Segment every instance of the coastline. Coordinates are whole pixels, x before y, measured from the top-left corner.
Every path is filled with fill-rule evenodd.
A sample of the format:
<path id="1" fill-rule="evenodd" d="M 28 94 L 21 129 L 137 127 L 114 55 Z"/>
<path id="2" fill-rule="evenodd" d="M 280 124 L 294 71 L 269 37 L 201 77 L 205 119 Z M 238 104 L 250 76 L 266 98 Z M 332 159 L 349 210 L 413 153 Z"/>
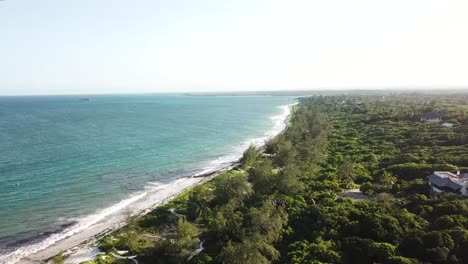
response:
<path id="1" fill-rule="evenodd" d="M 212 166 L 188 177 L 177 178 L 173 181 L 167 184 L 157 185 L 150 190 L 146 190 L 142 193 L 131 197 L 101 211 L 102 219 L 90 219 L 88 223 L 84 217 L 84 225 L 78 227 L 74 226 L 58 234 L 54 234 L 39 243 L 33 244 L 38 247 L 27 246 L 17 249 L 8 255 L 0 256 L 0 263 L 38 263 L 44 260 L 48 260 L 62 252 L 69 257 L 65 263 L 79 263 L 83 261 L 94 259 L 95 256 L 100 253 L 96 248 L 95 245 L 101 238 L 125 225 L 125 218 L 122 214 L 122 210 L 134 216 L 142 216 L 148 213 L 154 209 L 167 203 L 185 191 L 213 178 L 220 174 L 229 170 L 236 166 L 244 150 L 253 145 L 257 147 L 261 147 L 270 140 L 287 129 L 292 111 L 293 107 L 296 103 L 287 105 L 279 106 L 283 111 L 280 115 L 270 117 L 273 124 L 273 128 L 264 133 L 263 137 L 248 140 L 242 143 L 239 147 L 240 156 L 229 156 L 230 160 L 223 162 L 218 162 L 217 166 Z M 134 205 L 133 212 L 129 209 L 133 203 L 145 197 L 148 200 L 139 205 Z M 114 221 L 109 222 L 101 221 L 105 218 L 110 218 Z"/>

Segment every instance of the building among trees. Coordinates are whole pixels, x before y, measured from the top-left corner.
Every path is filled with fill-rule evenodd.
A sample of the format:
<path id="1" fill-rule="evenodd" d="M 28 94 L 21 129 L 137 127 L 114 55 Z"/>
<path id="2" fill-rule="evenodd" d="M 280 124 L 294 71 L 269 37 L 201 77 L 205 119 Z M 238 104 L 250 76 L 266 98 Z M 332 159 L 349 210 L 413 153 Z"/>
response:
<path id="1" fill-rule="evenodd" d="M 443 115 L 448 113 L 449 112 L 445 109 L 443 109 L 443 110 L 431 112 L 426 113 L 422 114 L 420 119 L 421 121 L 436 122 L 440 122 L 442 119 Z"/>
<path id="2" fill-rule="evenodd" d="M 431 185 L 431 190 L 433 194 L 444 192 L 451 192 L 463 195 L 464 196 L 468 196 L 467 186 L 468 184 L 468 173 L 459 174 L 461 173 L 459 172 L 456 174 L 446 171 L 436 171 L 428 177 L 430 187 Z"/>

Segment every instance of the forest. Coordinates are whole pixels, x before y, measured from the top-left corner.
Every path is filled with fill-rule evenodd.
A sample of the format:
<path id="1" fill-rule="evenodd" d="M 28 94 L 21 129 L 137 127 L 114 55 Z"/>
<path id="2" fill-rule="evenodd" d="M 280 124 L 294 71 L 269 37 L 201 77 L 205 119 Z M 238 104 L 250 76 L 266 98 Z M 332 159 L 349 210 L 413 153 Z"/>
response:
<path id="1" fill-rule="evenodd" d="M 126 250 L 140 263 L 222 263 L 231 264 L 254 263 L 386 263 L 390 264 L 431 263 L 468 263 L 468 199 L 455 193 L 431 194 L 427 178 L 433 171 L 468 172 L 468 94 L 438 95 L 408 94 L 366 95 L 352 95 L 299 97 L 299 104 L 295 106 L 288 128 L 261 149 L 250 147 L 244 154 L 237 167 L 185 192 L 172 201 L 142 217 L 128 219 L 128 225 L 103 238 L 98 246 L 105 253 L 86 264 L 132 263 L 132 260 L 116 258 L 116 250 Z M 419 120 L 423 113 L 445 110 L 442 122 L 426 122 Z M 346 197 L 345 192 L 360 189 L 359 198 Z M 452 127 L 443 126 L 442 123 L 452 123 Z"/>

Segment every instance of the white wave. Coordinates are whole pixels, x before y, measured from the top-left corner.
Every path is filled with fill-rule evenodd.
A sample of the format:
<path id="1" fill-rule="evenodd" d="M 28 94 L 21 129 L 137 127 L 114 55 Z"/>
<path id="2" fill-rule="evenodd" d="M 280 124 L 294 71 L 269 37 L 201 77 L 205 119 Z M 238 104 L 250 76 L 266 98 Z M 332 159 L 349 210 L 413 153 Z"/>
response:
<path id="1" fill-rule="evenodd" d="M 6 254 L 0 256 L 0 263 L 10 264 L 17 263 L 26 257 L 30 256 L 55 244 L 80 233 L 86 233 L 87 238 L 92 237 L 107 228 L 123 224 L 127 212 L 133 215 L 148 211 L 184 190 L 202 181 L 202 178 L 186 177 L 177 179 L 167 184 L 156 182 L 149 182 L 144 191 L 131 195 L 130 197 L 119 202 L 94 214 L 78 219 L 73 219 L 78 223 L 58 233 L 53 234 L 41 241 L 30 245 L 26 245 Z M 238 146 L 228 155 L 220 157 L 212 161 L 202 170 L 193 176 L 197 176 L 217 171 L 225 168 L 235 162 L 239 160 L 245 150 L 252 145 L 259 147 L 266 143 L 268 140 L 280 133 L 286 128 L 286 123 L 287 119 L 290 114 L 292 105 L 279 106 L 283 112 L 279 115 L 270 117 L 273 126 L 262 137 L 246 140 Z M 92 230 L 98 224 L 102 224 L 100 229 Z"/>
<path id="2" fill-rule="evenodd" d="M 283 111 L 278 115 L 270 117 L 272 124 L 272 128 L 264 133 L 261 137 L 250 139 L 243 142 L 239 145 L 233 148 L 230 154 L 223 156 L 211 161 L 201 171 L 196 173 L 194 176 L 198 176 L 214 172 L 224 168 L 229 165 L 239 160 L 242 156 L 245 150 L 250 146 L 261 147 L 268 141 L 274 137 L 279 134 L 286 128 L 288 120 L 287 120 L 291 113 L 292 106 L 298 104 L 297 103 L 293 104 L 285 105 L 277 107 Z"/>
<path id="3" fill-rule="evenodd" d="M 97 212 L 97 213 L 78 219 L 76 224 L 66 229 L 59 233 L 53 234 L 45 239 L 37 243 L 23 246 L 9 253 L 0 256 L 0 263 L 15 263 L 19 262 L 24 258 L 47 248 L 55 244 L 80 233 L 86 233 L 84 240 L 94 236 L 109 227 L 116 227 L 124 223 L 125 219 L 128 214 L 132 215 L 139 214 L 159 204 L 176 195 L 185 189 L 194 185 L 203 179 L 199 178 L 181 178 L 167 184 L 153 183 L 157 186 L 146 186 L 145 191 L 133 195 L 125 199 L 114 205 Z M 95 229 L 99 223 L 99 229 Z"/>
<path id="4" fill-rule="evenodd" d="M 143 192 L 121 201 L 114 205 L 104 209 L 97 213 L 80 219 L 77 223 L 69 228 L 67 228 L 61 232 L 53 234 L 42 241 L 31 245 L 27 245 L 19 248 L 7 254 L 0 256 L 0 263 L 14 263 L 18 262 L 23 258 L 40 250 L 44 249 L 60 240 L 74 235 L 87 229 L 91 226 L 103 220 L 107 217 L 115 213 L 120 211 L 132 203 L 142 198 L 148 194 Z"/>

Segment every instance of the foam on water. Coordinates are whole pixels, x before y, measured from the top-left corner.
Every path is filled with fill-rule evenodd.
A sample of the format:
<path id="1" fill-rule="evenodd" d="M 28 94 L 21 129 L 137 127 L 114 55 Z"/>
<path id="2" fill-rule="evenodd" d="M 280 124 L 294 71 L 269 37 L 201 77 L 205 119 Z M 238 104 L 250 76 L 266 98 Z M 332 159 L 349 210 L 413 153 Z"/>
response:
<path id="1" fill-rule="evenodd" d="M 291 112 L 291 107 L 296 104 L 289 104 L 291 105 L 278 106 L 282 110 L 281 114 L 274 116 L 270 117 L 273 126 L 271 130 L 266 131 L 262 137 L 255 138 L 247 140 L 243 142 L 238 146 L 233 149 L 232 153 L 218 158 L 209 162 L 209 164 L 201 171 L 196 173 L 195 176 L 207 174 L 218 170 L 224 168 L 229 165 L 237 161 L 241 158 L 244 151 L 250 146 L 254 146 L 258 147 L 262 146 L 269 140 L 283 131 L 286 127 L 287 123 L 287 119 Z"/>
<path id="2" fill-rule="evenodd" d="M 86 233 L 89 238 L 101 232 L 106 228 L 113 227 L 115 228 L 123 224 L 128 214 L 134 215 L 143 213 L 175 196 L 185 189 L 195 185 L 204 179 L 201 177 L 183 177 L 166 184 L 155 182 L 149 182 L 143 191 L 138 192 L 131 195 L 127 198 L 111 206 L 79 219 L 73 219 L 77 223 L 60 232 L 51 235 L 39 242 L 23 246 L 0 256 L 0 263 L 18 263 L 23 259 L 37 252 L 45 249 L 65 239 L 81 233 Z M 283 112 L 279 115 L 271 117 L 272 129 L 268 130 L 262 137 L 246 140 L 238 146 L 234 148 L 232 152 L 225 156 L 222 156 L 210 162 L 201 170 L 193 175 L 198 176 L 218 171 L 227 167 L 239 160 L 243 153 L 249 146 L 253 145 L 258 147 L 263 145 L 270 139 L 283 131 L 286 127 L 287 119 L 290 114 L 292 105 L 279 106 Z M 95 228 L 99 225 L 99 229 Z"/>
<path id="3" fill-rule="evenodd" d="M 24 246 L 10 253 L 0 256 L 0 263 L 15 263 L 21 260 L 22 258 L 27 256 L 45 248 L 55 243 L 60 240 L 71 236 L 84 230 L 115 213 L 120 211 L 136 201 L 142 198 L 147 195 L 147 191 L 136 195 L 133 195 L 129 198 L 121 201 L 113 206 L 106 208 L 97 213 L 83 218 L 78 220 L 76 224 L 66 229 L 59 233 L 53 234 L 42 241 L 31 245 Z"/>

